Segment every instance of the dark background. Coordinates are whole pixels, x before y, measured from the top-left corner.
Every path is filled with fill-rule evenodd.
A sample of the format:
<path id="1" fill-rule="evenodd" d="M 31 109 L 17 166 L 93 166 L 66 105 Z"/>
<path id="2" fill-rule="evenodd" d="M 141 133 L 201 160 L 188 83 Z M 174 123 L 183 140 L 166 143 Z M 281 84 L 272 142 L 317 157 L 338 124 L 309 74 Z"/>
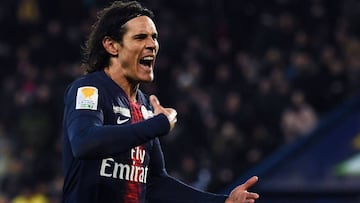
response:
<path id="1" fill-rule="evenodd" d="M 300 137 L 308 135 L 327 114 L 359 92 L 360 60 L 359 23 L 360 3 L 354 0 L 296 0 L 259 0 L 251 1 L 229 0 L 189 0 L 177 1 L 153 0 L 141 2 L 155 11 L 160 44 L 160 49 L 156 66 L 154 83 L 141 86 L 146 93 L 157 95 L 163 105 L 176 108 L 178 112 L 178 123 L 173 132 L 162 140 L 168 172 L 194 187 L 213 192 L 221 191 L 280 148 L 295 142 Z M 59 202 L 62 180 L 61 149 L 63 94 L 67 84 L 84 72 L 80 67 L 80 49 L 96 16 L 96 11 L 112 1 L 80 0 L 76 1 L 64 0 L 1 0 L 0 5 L 0 97 L 1 101 L 0 120 L 0 202 L 10 202 L 18 197 L 39 195 L 50 202 Z M 309 112 L 310 118 L 302 122 L 298 120 L 293 122 L 302 124 L 291 131 L 284 120 L 290 121 L 284 114 L 290 111 L 297 115 L 301 112 Z M 296 94 L 302 95 L 301 104 L 295 103 L 293 99 Z"/>

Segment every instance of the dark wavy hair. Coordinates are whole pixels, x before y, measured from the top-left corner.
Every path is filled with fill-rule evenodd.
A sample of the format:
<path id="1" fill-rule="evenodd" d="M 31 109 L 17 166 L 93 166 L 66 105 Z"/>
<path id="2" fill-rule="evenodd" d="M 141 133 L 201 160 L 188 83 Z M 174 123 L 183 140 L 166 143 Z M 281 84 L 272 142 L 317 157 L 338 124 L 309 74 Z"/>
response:
<path id="1" fill-rule="evenodd" d="M 90 34 L 87 40 L 82 48 L 83 54 L 82 62 L 86 69 L 86 72 L 89 73 L 104 69 L 105 67 L 109 66 L 110 55 L 105 49 L 102 44 L 103 38 L 107 36 L 121 43 L 123 36 L 127 29 L 124 25 L 129 20 L 138 16 L 147 16 L 154 20 L 154 15 L 152 11 L 142 6 L 139 2 L 135 1 L 115 1 L 109 6 L 105 8 L 97 13 L 97 21 L 92 25 Z"/>

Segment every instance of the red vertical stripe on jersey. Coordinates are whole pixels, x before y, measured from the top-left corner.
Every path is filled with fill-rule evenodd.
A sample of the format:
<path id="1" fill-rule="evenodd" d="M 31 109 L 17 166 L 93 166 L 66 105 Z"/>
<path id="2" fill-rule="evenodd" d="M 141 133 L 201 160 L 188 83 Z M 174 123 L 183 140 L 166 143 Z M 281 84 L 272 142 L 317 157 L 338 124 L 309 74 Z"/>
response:
<path id="1" fill-rule="evenodd" d="M 127 183 L 125 196 L 124 203 L 139 203 L 140 199 L 141 191 L 141 186 L 139 182 L 134 182 L 128 181 Z M 141 105 L 137 103 L 133 102 L 130 103 L 131 119 L 132 117 L 131 123 L 135 123 L 143 120 L 143 116 L 141 110 Z M 140 161 L 140 160 L 133 159 L 131 164 L 133 164 L 135 166 L 142 166 L 142 164 Z M 141 149 L 143 149 L 142 145 L 138 147 Z"/>

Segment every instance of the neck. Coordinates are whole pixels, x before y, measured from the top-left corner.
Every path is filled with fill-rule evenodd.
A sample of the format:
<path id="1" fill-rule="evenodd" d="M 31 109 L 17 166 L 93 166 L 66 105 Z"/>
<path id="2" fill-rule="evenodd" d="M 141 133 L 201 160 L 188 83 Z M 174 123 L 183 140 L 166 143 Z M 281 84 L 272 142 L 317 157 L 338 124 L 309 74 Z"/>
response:
<path id="1" fill-rule="evenodd" d="M 114 69 L 106 68 L 104 70 L 106 75 L 110 77 L 125 93 L 130 101 L 131 102 L 136 102 L 136 97 L 139 86 L 139 82 L 135 82 L 127 78 L 120 74 L 115 73 L 113 70 Z"/>

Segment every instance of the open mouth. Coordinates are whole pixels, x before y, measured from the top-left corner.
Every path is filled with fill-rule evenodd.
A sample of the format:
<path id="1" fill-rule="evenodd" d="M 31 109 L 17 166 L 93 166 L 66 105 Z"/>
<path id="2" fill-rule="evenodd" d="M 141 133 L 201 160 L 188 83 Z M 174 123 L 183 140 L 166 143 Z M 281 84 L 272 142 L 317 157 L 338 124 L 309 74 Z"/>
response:
<path id="1" fill-rule="evenodd" d="M 154 57 L 152 56 L 147 56 L 140 59 L 140 64 L 141 64 L 149 68 L 151 68 L 154 60 Z"/>

